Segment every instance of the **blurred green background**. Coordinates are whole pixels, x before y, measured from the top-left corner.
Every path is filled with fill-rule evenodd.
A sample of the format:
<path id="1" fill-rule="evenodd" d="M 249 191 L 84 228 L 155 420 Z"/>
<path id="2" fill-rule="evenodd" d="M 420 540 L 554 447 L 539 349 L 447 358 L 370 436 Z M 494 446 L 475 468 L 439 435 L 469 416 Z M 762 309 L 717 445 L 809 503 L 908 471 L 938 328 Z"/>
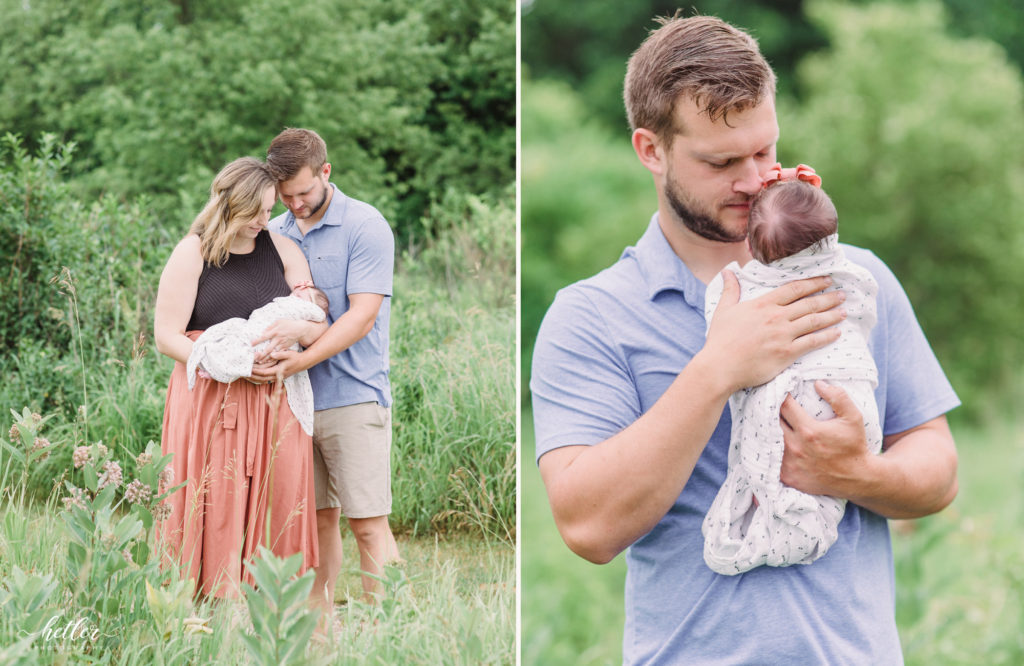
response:
<path id="1" fill-rule="evenodd" d="M 633 155 L 620 92 L 627 59 L 660 17 L 681 10 L 716 15 L 752 32 L 779 76 L 780 162 L 813 164 L 839 211 L 841 240 L 871 249 L 889 265 L 906 288 L 924 330 L 965 405 L 950 414 L 961 455 L 961 493 L 953 507 L 929 519 L 894 526 L 898 582 L 897 610 L 908 663 L 979 663 L 1023 663 L 1021 566 L 1024 556 L 1018 539 L 999 538 L 1000 525 L 1021 526 L 1021 426 L 1015 408 L 1022 396 L 1024 248 L 1024 7 L 1016 0 L 738 2 L 592 2 L 577 4 L 537 0 L 522 4 L 521 157 L 522 495 L 523 663 L 614 663 L 620 659 L 623 558 L 601 568 L 573 556 L 557 537 L 535 468 L 528 388 L 532 347 L 538 326 L 557 289 L 611 265 L 642 234 L 656 205 L 652 180 Z"/>

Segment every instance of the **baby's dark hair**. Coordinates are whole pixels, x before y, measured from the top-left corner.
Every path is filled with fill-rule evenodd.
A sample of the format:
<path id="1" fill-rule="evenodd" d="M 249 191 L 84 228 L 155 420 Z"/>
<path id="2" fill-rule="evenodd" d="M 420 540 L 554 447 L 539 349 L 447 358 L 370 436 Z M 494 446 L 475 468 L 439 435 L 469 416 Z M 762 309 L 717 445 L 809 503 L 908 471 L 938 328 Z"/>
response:
<path id="1" fill-rule="evenodd" d="M 760 262 L 766 264 L 799 252 L 823 240 L 837 231 L 838 222 L 836 210 L 831 200 L 823 190 L 809 183 L 796 180 L 789 180 L 774 183 L 756 195 L 751 202 L 748 226 L 748 237 L 753 257 Z"/>
<path id="2" fill-rule="evenodd" d="M 313 302 L 317 305 L 327 314 L 329 314 L 329 299 L 325 292 L 314 286 L 311 286 L 306 288 L 313 293 Z"/>

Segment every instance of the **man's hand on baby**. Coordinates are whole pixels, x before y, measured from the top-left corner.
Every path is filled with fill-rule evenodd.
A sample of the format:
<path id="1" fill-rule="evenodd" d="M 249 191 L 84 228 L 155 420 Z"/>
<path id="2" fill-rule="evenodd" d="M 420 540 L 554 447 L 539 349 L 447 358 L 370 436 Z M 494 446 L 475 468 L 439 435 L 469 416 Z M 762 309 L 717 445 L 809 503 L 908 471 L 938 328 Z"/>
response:
<path id="1" fill-rule="evenodd" d="M 829 495 L 848 499 L 853 495 L 859 481 L 866 477 L 864 470 L 873 456 L 869 451 L 862 413 L 843 388 L 819 380 L 815 384 L 816 392 L 830 405 L 836 417 L 819 422 L 791 396 L 787 396 L 780 412 L 785 447 L 780 473 L 782 483 L 808 494 Z"/>
<path id="2" fill-rule="evenodd" d="M 275 369 L 278 363 L 275 359 L 269 359 L 268 360 L 254 362 L 251 375 L 243 378 L 251 383 L 259 385 L 277 380 L 277 374 Z"/>
<path id="3" fill-rule="evenodd" d="M 727 270 L 722 272 L 724 282 L 721 300 L 711 322 L 702 354 L 710 354 L 731 392 L 745 387 L 759 385 L 769 380 L 803 354 L 831 343 L 839 337 L 839 329 L 833 327 L 847 316 L 840 306 L 846 295 L 839 291 L 821 292 L 832 284 L 829 277 L 809 278 L 792 282 L 753 299 L 740 301 L 740 287 L 734 274 Z"/>
<path id="4" fill-rule="evenodd" d="M 300 353 L 293 350 L 289 349 L 271 353 L 273 363 L 269 365 L 258 366 L 254 365 L 253 372 L 254 377 L 265 381 L 282 380 L 306 368 L 301 364 Z"/>

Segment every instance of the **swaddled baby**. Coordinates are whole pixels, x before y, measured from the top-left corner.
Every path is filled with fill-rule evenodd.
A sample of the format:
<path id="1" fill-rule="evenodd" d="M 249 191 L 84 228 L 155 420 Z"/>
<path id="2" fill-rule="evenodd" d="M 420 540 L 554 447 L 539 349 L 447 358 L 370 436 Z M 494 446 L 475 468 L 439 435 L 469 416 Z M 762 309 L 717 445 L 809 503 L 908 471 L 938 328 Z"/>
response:
<path id="1" fill-rule="evenodd" d="M 270 324 L 281 319 L 294 319 L 320 322 L 325 320 L 329 304 L 326 294 L 317 288 L 303 284 L 296 287 L 289 296 L 276 298 L 268 304 L 253 311 L 248 319 L 232 318 L 209 327 L 195 341 L 186 366 L 189 389 L 193 389 L 197 373 L 219 382 L 228 383 L 251 375 L 255 359 L 268 345 L 269 340 L 254 346 L 252 340 L 257 339 Z M 284 379 L 284 386 L 290 407 L 305 432 L 311 435 L 313 426 L 313 395 L 307 372 L 304 370 Z M 292 348 L 298 350 L 297 343 Z"/>
<path id="2" fill-rule="evenodd" d="M 732 422 L 727 477 L 703 521 L 704 558 L 709 567 L 720 574 L 737 574 L 761 565 L 780 566 L 810 563 L 825 554 L 838 537 L 838 525 L 844 514 L 846 500 L 805 494 L 779 481 L 784 445 L 779 409 L 790 393 L 803 409 L 820 421 L 834 417 L 833 411 L 813 387 L 818 379 L 843 388 L 863 415 L 868 446 L 873 454 L 881 450 L 882 436 L 874 390 L 877 385 L 877 370 L 868 346 L 868 335 L 876 320 L 877 283 L 866 269 L 847 260 L 838 242 L 836 209 L 820 187 L 820 178 L 807 166 L 784 170 L 776 164 L 763 190 L 752 200 L 747 234 L 753 260 L 741 268 L 735 261 L 726 268 L 735 273 L 741 289 L 741 300 L 752 299 L 794 280 L 829 274 L 833 280 L 832 288 L 844 291 L 847 317 L 839 326 L 842 334 L 837 341 L 801 357 L 771 381 L 733 393 L 729 400 Z M 705 320 L 710 323 L 722 295 L 723 279 L 720 274 L 707 286 Z"/>

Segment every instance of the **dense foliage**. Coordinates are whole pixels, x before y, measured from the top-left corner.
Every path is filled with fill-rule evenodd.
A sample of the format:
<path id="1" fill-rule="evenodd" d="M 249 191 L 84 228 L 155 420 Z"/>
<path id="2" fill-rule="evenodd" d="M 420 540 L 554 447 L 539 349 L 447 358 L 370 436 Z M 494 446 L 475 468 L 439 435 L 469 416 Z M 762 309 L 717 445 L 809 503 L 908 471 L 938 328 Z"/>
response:
<path id="1" fill-rule="evenodd" d="M 460 0 L 438 4 L 424 0 L 279 3 L 266 0 L 219 2 L 196 0 L 91 0 L 69 3 L 58 0 L 2 0 L 0 30 L 0 125 L 23 136 L 32 148 L 43 132 L 55 132 L 61 141 L 76 141 L 79 153 L 70 171 L 80 191 L 92 196 L 104 191 L 131 197 L 145 192 L 162 219 L 182 230 L 201 205 L 213 174 L 225 163 L 242 155 L 263 155 L 271 138 L 288 125 L 315 128 L 327 141 L 337 183 L 348 193 L 376 204 L 404 237 L 420 229 L 420 217 L 449 190 L 479 194 L 500 192 L 514 178 L 515 48 L 515 5 L 509 0 Z"/>
<path id="2" fill-rule="evenodd" d="M 1007 394 L 1021 374 L 1024 272 L 1017 261 L 1024 244 L 1024 230 L 1018 217 L 1024 203 L 1024 107 L 1021 74 L 1000 48 L 987 39 L 955 37 L 939 3 L 817 3 L 809 4 L 809 17 L 832 46 L 802 59 L 793 76 L 800 97 L 780 92 L 781 160 L 814 164 L 838 207 L 843 240 L 870 248 L 891 266 L 908 291 L 922 325 L 967 408 L 958 412 L 978 416 L 989 398 Z M 524 376 L 528 378 L 530 349 L 539 321 L 557 288 L 599 270 L 639 237 L 656 205 L 650 176 L 635 160 L 625 132 L 615 133 L 589 114 L 592 104 L 562 83 L 529 78 L 524 82 L 522 219 Z"/>
<path id="3" fill-rule="evenodd" d="M 780 77 L 780 87 L 787 90 L 795 62 L 807 51 L 825 46 L 823 36 L 802 14 L 800 2 L 786 3 L 765 1 L 715 0 L 681 3 L 671 0 L 646 0 L 627 2 L 602 2 L 570 3 L 547 0 L 532 0 L 524 9 L 522 23 L 523 62 L 532 77 L 565 79 L 578 89 L 596 118 L 609 127 L 623 131 L 627 129 L 622 100 L 622 82 L 629 56 L 637 48 L 649 31 L 656 28 L 655 17 L 673 16 L 678 10 L 683 16 L 698 13 L 718 16 L 752 32 Z"/>

